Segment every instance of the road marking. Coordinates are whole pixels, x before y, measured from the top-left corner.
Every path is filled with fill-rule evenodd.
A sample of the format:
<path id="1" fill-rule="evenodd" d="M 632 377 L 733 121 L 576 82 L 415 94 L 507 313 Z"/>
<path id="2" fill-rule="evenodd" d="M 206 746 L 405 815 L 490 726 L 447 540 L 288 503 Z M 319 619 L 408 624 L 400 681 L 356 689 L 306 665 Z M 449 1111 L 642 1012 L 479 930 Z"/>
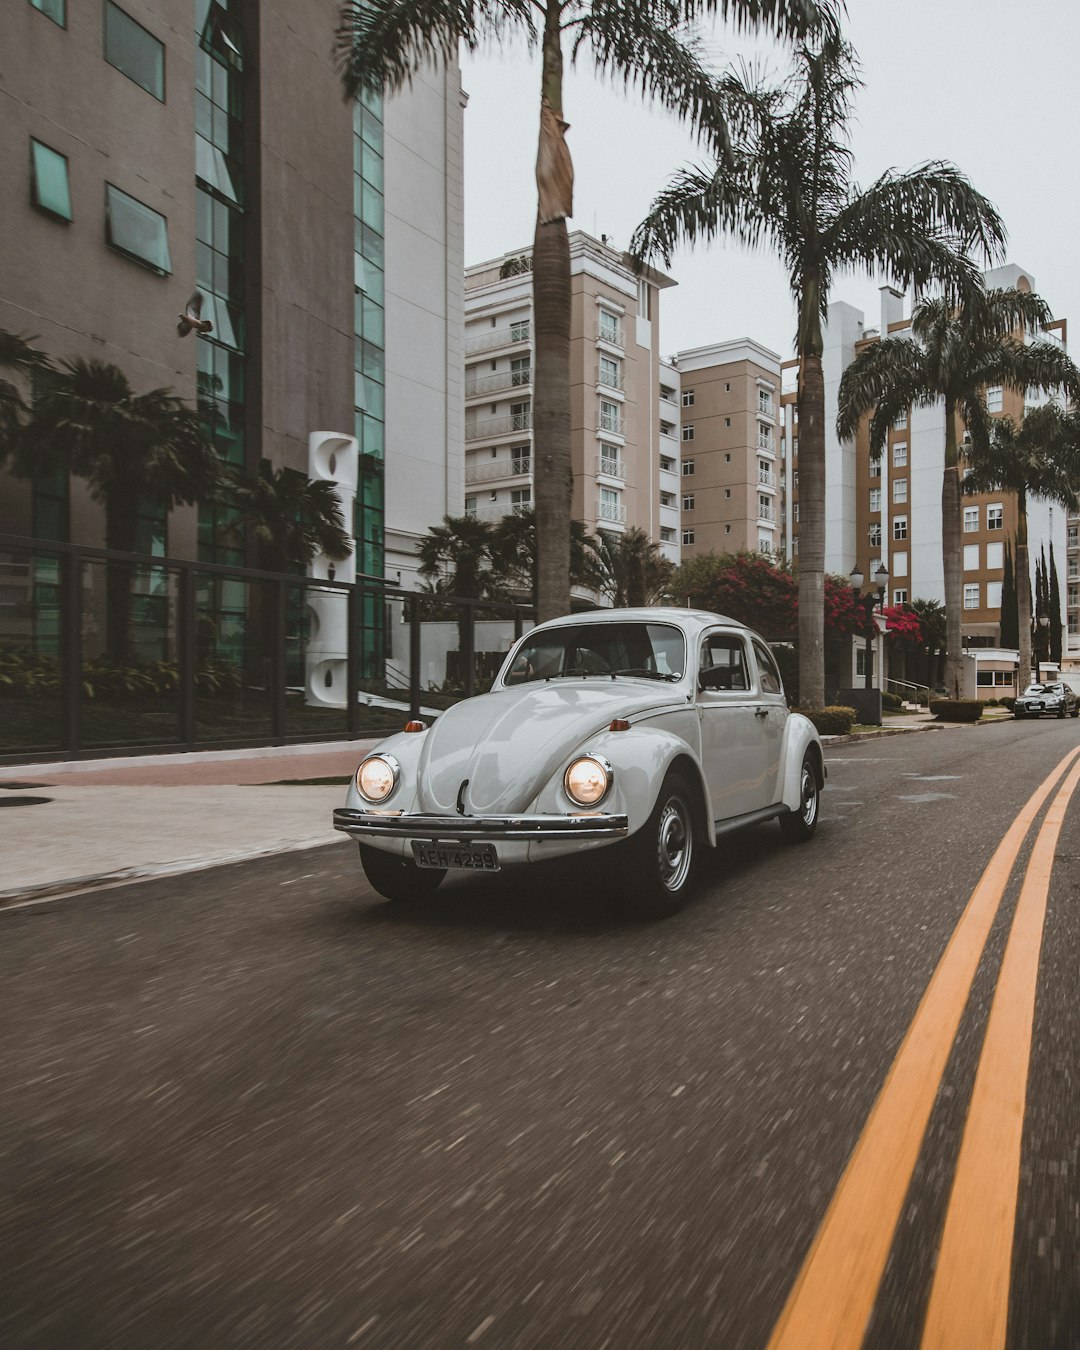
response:
<path id="1" fill-rule="evenodd" d="M 937 966 L 851 1156 L 770 1339 L 769 1350 L 856 1350 L 861 1346 L 939 1085 L 983 950 L 1015 862 L 1029 829 L 1055 784 L 1080 753 L 1079 747 L 1063 758 L 1018 813 L 984 870 Z"/>
<path id="2" fill-rule="evenodd" d="M 991 1008 L 949 1202 L 922 1342 L 923 1350 L 953 1350 L 961 1345 L 1000 1350 L 1005 1344 L 1025 1104 L 1041 948 L 1052 868 L 1057 844 L 1068 804 L 1080 781 L 1080 763 L 1073 768 L 1047 812 L 1034 847 L 1016 909 Z"/>

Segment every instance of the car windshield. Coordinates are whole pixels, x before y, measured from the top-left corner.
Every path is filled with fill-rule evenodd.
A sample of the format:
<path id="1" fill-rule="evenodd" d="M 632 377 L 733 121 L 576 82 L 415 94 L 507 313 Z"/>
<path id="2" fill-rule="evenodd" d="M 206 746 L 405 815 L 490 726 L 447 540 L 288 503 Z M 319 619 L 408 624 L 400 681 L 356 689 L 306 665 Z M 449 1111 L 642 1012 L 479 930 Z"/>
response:
<path id="1" fill-rule="evenodd" d="M 685 643 L 681 630 L 669 624 L 626 621 L 567 625 L 542 630 L 525 638 L 504 678 L 506 686 L 563 677 L 595 677 L 632 676 L 667 681 L 678 680 L 686 668 Z"/>
<path id="2" fill-rule="evenodd" d="M 1049 684 L 1033 683 L 1024 691 L 1026 695 L 1033 695 L 1053 693 L 1062 693 L 1061 685 Z"/>

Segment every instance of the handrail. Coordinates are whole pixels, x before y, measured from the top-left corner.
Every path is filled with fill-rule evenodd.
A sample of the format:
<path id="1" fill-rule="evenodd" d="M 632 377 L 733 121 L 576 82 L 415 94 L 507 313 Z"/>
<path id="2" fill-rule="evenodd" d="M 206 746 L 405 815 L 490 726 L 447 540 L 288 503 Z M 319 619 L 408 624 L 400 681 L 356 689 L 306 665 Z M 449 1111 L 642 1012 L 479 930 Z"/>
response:
<path id="1" fill-rule="evenodd" d="M 890 677 L 886 677 L 886 684 L 895 684 L 905 688 L 920 690 L 925 690 L 929 696 L 930 686 L 916 682 L 901 680 Z"/>

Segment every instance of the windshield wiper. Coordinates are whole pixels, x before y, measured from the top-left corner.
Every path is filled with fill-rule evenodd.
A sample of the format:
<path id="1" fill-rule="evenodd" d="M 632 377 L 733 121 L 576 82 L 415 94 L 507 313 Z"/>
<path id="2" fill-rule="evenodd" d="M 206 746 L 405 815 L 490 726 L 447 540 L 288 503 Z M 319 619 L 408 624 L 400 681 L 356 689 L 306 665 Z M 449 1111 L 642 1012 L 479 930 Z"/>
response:
<path id="1" fill-rule="evenodd" d="M 623 676 L 642 677 L 667 682 L 674 682 L 680 679 L 679 675 L 641 668 L 623 668 L 611 672 L 612 677 Z"/>

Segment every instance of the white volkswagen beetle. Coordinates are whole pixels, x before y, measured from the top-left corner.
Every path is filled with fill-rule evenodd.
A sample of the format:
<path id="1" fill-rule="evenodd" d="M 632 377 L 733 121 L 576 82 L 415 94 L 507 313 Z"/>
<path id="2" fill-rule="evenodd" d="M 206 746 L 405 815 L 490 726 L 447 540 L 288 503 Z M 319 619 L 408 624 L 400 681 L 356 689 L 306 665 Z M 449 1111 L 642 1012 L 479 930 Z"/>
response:
<path id="1" fill-rule="evenodd" d="M 554 620 L 535 627 L 512 647 L 489 693 L 467 699 L 440 715 L 430 727 L 414 722 L 363 758 L 348 792 L 347 804 L 334 812 L 334 827 L 358 839 L 363 867 L 372 887 L 391 900 L 432 894 L 448 870 L 487 872 L 600 849 L 629 905 L 652 917 L 674 912 L 688 893 L 701 850 L 734 828 L 775 818 L 789 840 L 808 840 L 815 832 L 826 771 L 819 736 L 808 718 L 788 710 L 777 665 L 766 643 L 744 625 L 711 613 L 669 607 L 595 611 Z"/>

